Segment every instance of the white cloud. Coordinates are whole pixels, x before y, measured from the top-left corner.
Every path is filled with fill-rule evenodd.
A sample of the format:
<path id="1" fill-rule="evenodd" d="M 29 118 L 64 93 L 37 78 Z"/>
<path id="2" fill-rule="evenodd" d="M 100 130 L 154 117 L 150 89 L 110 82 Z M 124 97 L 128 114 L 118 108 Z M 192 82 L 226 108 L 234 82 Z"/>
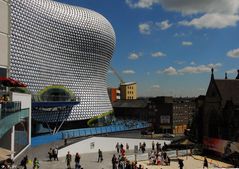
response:
<path id="1" fill-rule="evenodd" d="M 183 41 L 181 44 L 184 46 L 191 46 L 193 43 L 189 41 Z"/>
<path id="2" fill-rule="evenodd" d="M 187 73 L 192 74 L 204 73 L 209 72 L 211 71 L 211 67 L 212 69 L 213 67 L 216 72 L 220 66 L 221 68 L 222 64 L 221 63 L 218 63 L 214 64 L 201 65 L 195 66 L 188 66 L 184 67 L 181 69 L 176 70 L 175 68 L 171 66 L 163 70 L 159 70 L 155 73 L 159 74 L 163 74 L 162 73 L 169 75 L 182 75 Z"/>
<path id="3" fill-rule="evenodd" d="M 151 89 L 152 88 L 155 89 L 159 89 L 160 87 L 160 85 L 152 85 Z"/>
<path id="4" fill-rule="evenodd" d="M 231 70 L 227 70 L 226 73 L 231 74 L 236 74 L 237 73 L 237 69 L 229 69 Z"/>
<path id="5" fill-rule="evenodd" d="M 193 60 L 191 63 L 190 61 L 190 65 L 195 65 L 196 64 Z"/>
<path id="6" fill-rule="evenodd" d="M 151 31 L 154 30 L 165 30 L 171 27 L 173 25 L 167 20 L 160 22 L 154 22 L 150 21 L 142 23 L 139 24 L 138 27 L 140 33 L 143 34 L 147 35 L 151 34 Z"/>
<path id="7" fill-rule="evenodd" d="M 135 74 L 135 71 L 133 70 L 127 69 L 129 70 L 123 70 L 122 73 L 125 74 Z"/>
<path id="8" fill-rule="evenodd" d="M 239 58 L 239 48 L 235 49 L 234 49 L 227 52 L 227 56 L 233 58 Z"/>
<path id="9" fill-rule="evenodd" d="M 153 7 L 153 5 L 162 5 L 166 10 L 179 12 L 183 14 L 184 15 L 188 15 L 202 13 L 212 13 L 231 14 L 235 14 L 239 12 L 239 1 L 237 0 L 179 0 L 129 0 L 125 0 L 126 4 L 132 8 L 145 8 L 149 9 Z"/>
<path id="10" fill-rule="evenodd" d="M 177 75 L 178 73 L 176 69 L 173 67 L 171 66 L 163 70 L 163 74 L 164 73 L 168 75 Z"/>
<path id="11" fill-rule="evenodd" d="M 169 23 L 169 20 L 166 20 L 161 22 L 157 22 L 154 24 L 162 30 L 165 30 L 171 27 L 173 25 Z"/>
<path id="12" fill-rule="evenodd" d="M 148 23 L 142 23 L 138 25 L 139 30 L 141 34 L 143 34 L 147 35 L 151 34 L 151 25 Z"/>
<path id="13" fill-rule="evenodd" d="M 193 26 L 199 29 L 205 28 L 210 29 L 220 29 L 231 26 L 236 26 L 236 25 L 239 20 L 239 16 L 237 15 L 231 15 L 225 14 L 214 13 L 210 14 L 206 14 L 198 18 L 196 18 L 190 21 L 180 21 L 179 23 L 180 25 L 189 26 Z"/>
<path id="14" fill-rule="evenodd" d="M 185 15 L 188 15 L 202 13 L 216 13 L 229 14 L 233 14 L 238 13 L 239 9 L 239 1 L 237 0 L 179 0 L 181 1 L 175 0 L 159 0 L 151 4 L 151 6 L 155 4 L 160 3 L 164 8 L 168 10 L 173 11 L 179 12 Z M 150 0 L 148 1 L 152 1 L 154 0 Z M 148 0 L 144 0 L 146 1 Z"/>
<path id="15" fill-rule="evenodd" d="M 153 57 L 157 57 L 155 58 L 159 57 L 163 57 L 167 55 L 162 52 L 158 51 L 156 52 L 155 52 L 151 54 L 152 56 Z"/>
<path id="16" fill-rule="evenodd" d="M 134 8 L 151 8 L 154 4 L 158 4 L 159 2 L 159 0 L 138 0 L 137 2 L 133 2 L 133 0 L 125 0 L 126 3 L 129 7 Z"/>
<path id="17" fill-rule="evenodd" d="M 188 73 L 192 74 L 197 73 L 201 73 L 210 72 L 212 67 L 213 68 L 215 69 L 213 70 L 218 70 L 216 69 L 222 66 L 222 64 L 221 63 L 218 63 L 214 64 L 203 65 L 195 66 L 187 66 L 177 71 L 180 73 Z"/>
<path id="18" fill-rule="evenodd" d="M 139 53 L 132 52 L 132 54 L 131 52 L 128 58 L 128 59 L 132 60 L 136 60 L 143 54 Z"/>

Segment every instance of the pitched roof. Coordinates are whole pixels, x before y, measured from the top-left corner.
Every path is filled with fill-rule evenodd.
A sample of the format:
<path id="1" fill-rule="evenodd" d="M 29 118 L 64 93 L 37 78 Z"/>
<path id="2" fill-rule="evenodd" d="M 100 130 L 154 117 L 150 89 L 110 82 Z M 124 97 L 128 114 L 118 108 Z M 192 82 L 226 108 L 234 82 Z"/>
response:
<path id="1" fill-rule="evenodd" d="M 221 97 L 224 103 L 228 100 L 232 100 L 234 104 L 239 104 L 239 79 L 215 79 L 215 82 Z"/>

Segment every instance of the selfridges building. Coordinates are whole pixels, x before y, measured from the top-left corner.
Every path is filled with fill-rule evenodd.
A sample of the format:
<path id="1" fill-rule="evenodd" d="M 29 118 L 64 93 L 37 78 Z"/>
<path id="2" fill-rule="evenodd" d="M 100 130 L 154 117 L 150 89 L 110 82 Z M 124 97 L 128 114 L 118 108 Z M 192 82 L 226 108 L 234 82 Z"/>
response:
<path id="1" fill-rule="evenodd" d="M 69 121 L 76 121 L 89 119 L 95 116 L 106 112 L 112 109 L 107 92 L 106 78 L 108 69 L 115 45 L 115 33 L 110 23 L 100 14 L 88 9 L 68 5 L 48 0 L 11 0 L 11 25 L 10 48 L 10 76 L 19 80 L 27 84 L 29 92 L 36 94 L 41 90 L 48 86 L 55 85 L 60 85 L 64 86 L 73 92 L 75 96 L 80 98 L 80 104 L 74 106 L 65 119 L 58 119 L 54 113 L 48 114 L 33 115 L 33 117 L 50 122 L 55 122 L 64 120 Z"/>

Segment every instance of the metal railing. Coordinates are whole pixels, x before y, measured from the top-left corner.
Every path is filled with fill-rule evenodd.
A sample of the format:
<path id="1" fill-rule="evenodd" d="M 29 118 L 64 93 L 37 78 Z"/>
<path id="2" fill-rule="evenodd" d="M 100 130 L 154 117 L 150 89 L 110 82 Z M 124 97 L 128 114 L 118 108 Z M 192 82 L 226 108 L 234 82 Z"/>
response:
<path id="1" fill-rule="evenodd" d="M 60 101 L 64 102 L 65 101 L 69 102 L 72 101 L 74 102 L 75 101 L 80 102 L 80 97 L 74 96 L 68 96 L 52 95 L 42 95 L 44 96 L 36 95 L 32 95 L 32 101 L 35 102 L 41 102 L 58 101 L 62 102 Z"/>
<path id="2" fill-rule="evenodd" d="M 102 134 L 112 133 L 117 132 L 128 131 L 136 129 L 138 129 L 147 128 L 151 126 L 147 122 L 137 121 L 134 122 L 135 126 L 129 126 L 131 127 L 124 125 L 128 122 L 127 121 L 121 122 L 114 124 L 108 126 L 96 127 L 86 128 L 67 130 L 59 131 L 59 132 L 52 135 L 52 134 L 43 135 L 41 136 L 37 136 L 32 138 L 32 146 L 36 146 L 38 145 L 50 143 L 54 141 L 79 137 L 90 136 Z"/>
<path id="3" fill-rule="evenodd" d="M 20 122 L 24 120 L 24 118 L 30 117 L 29 116 L 29 109 L 21 109 L 21 110 L 14 113 L 8 114 L 8 115 L 1 119 L 0 120 L 0 138 L 13 126 Z"/>
<path id="4" fill-rule="evenodd" d="M 4 102 L 0 103 L 0 120 L 6 117 L 7 116 L 12 114 L 21 110 L 21 103 L 20 101 L 17 101 L 13 102 Z"/>

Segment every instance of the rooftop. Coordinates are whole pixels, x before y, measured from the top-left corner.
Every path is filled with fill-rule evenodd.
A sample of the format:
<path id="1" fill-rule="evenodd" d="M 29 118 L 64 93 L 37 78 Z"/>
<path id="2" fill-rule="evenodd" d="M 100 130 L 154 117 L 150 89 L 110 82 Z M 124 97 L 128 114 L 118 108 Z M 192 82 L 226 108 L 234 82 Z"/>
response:
<path id="1" fill-rule="evenodd" d="M 143 108 L 147 107 L 148 103 L 149 102 L 145 99 L 140 100 L 136 99 L 134 100 L 119 100 L 115 102 L 113 102 L 113 107 L 118 107 L 125 108 L 123 107 L 132 108 Z"/>
<path id="2" fill-rule="evenodd" d="M 127 83 L 122 83 L 120 84 L 121 86 L 126 85 L 132 85 L 137 83 L 135 82 L 125 82 Z"/>
<path id="3" fill-rule="evenodd" d="M 215 79 L 215 82 L 222 99 L 225 101 L 230 100 L 232 100 L 235 104 L 239 104 L 239 79 Z"/>

